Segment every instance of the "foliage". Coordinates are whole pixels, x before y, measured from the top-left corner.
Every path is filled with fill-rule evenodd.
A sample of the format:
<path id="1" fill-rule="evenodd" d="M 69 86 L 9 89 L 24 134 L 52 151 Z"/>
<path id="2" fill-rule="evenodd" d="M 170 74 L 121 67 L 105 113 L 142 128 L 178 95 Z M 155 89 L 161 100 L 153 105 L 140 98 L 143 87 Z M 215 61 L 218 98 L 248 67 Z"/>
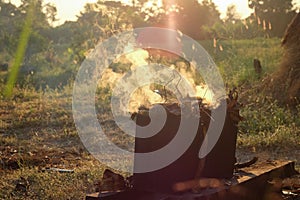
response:
<path id="1" fill-rule="evenodd" d="M 291 20 L 296 13 L 293 9 L 293 7 L 292 0 L 248 0 L 249 6 L 250 8 L 254 9 L 254 14 L 249 18 L 255 19 L 259 18 L 261 22 L 267 24 L 271 24 L 272 28 L 269 32 L 270 36 L 273 37 L 282 37 L 287 26 L 287 25 Z"/>
<path id="2" fill-rule="evenodd" d="M 14 53 L 15 50 L 17 46 L 17 40 L 18 36 L 17 32 L 19 32 L 21 28 L 21 26 L 16 22 L 19 20 L 23 18 L 21 11 L 16 8 L 13 4 L 0 1 L 0 28 L 1 26 L 0 33 L 0 43 L 1 47 L 0 51 L 2 55 L 1 58 L 4 62 L 8 62 L 10 58 Z"/>
<path id="3" fill-rule="evenodd" d="M 183 1 L 175 0 L 171 2 L 167 1 L 163 1 L 164 9 L 166 14 L 162 17 L 161 15 L 160 24 L 163 26 L 170 28 L 179 30 L 185 34 L 193 38 L 198 40 L 208 38 L 203 29 L 203 26 L 210 26 L 219 21 L 220 19 L 220 14 L 216 8 L 215 4 L 213 2 L 205 0 L 200 3 L 195 0 L 191 0 Z"/>
<path id="4" fill-rule="evenodd" d="M 262 26 L 261 22 L 257 20 L 250 17 L 242 20 L 236 11 L 236 9 L 235 5 L 232 5 L 227 8 L 226 16 L 224 20 L 216 22 L 214 25 L 210 26 L 205 26 L 204 29 L 211 37 L 218 39 L 250 39 L 260 37 L 269 37 L 269 32 L 268 32 L 271 27 Z"/>
<path id="5" fill-rule="evenodd" d="M 211 37 L 218 39 L 223 39 L 227 40 L 228 39 L 251 39 L 259 37 L 264 37 L 266 34 L 262 27 L 261 27 L 251 20 L 247 19 L 249 20 L 244 19 L 246 20 L 223 21 L 217 22 L 212 26 L 205 26 L 204 29 Z"/>
<path id="6" fill-rule="evenodd" d="M 228 8 L 227 15 L 224 21 L 220 20 L 218 12 L 215 5 L 210 1 L 203 1 L 200 3 L 194 0 L 184 1 L 163 1 L 163 7 L 159 7 L 154 2 L 152 8 L 146 7 L 149 3 L 147 0 L 136 2 L 134 0 L 132 6 L 126 5 L 119 2 L 109 1 L 98 1 L 97 3 L 87 4 L 84 11 L 79 15 L 77 22 L 69 22 L 57 27 L 50 26 L 55 20 L 56 8 L 50 4 L 44 4 L 42 0 L 34 0 L 36 3 L 34 21 L 30 38 L 24 59 L 20 70 L 18 85 L 29 84 L 37 88 L 45 88 L 49 86 L 52 88 L 61 87 L 74 79 L 77 70 L 89 51 L 94 48 L 96 44 L 116 33 L 133 27 L 154 26 L 160 26 L 173 28 L 177 28 L 189 36 L 195 39 L 214 38 L 219 42 L 230 39 L 249 39 L 257 37 L 269 37 L 274 28 L 273 23 L 270 31 L 267 23 L 267 29 L 264 29 L 263 23 L 253 16 L 244 20 L 240 20 L 237 14 L 234 6 Z M 0 20 L 0 42 L 1 46 L 0 63 L 7 63 L 11 65 L 23 26 L 27 8 L 31 1 L 23 1 L 21 6 L 17 7 L 12 4 L 1 1 Z M 270 4 L 264 4 L 265 7 Z M 53 79 L 52 74 L 55 74 Z"/>

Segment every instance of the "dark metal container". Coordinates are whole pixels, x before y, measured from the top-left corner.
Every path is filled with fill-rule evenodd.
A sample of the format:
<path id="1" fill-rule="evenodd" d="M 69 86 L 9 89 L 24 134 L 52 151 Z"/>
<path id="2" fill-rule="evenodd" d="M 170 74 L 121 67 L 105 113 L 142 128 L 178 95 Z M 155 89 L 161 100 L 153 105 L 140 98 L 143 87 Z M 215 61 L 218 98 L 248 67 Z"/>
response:
<path id="1" fill-rule="evenodd" d="M 204 159 L 204 167 L 202 166 L 201 173 L 197 175 L 197 171 L 199 173 L 199 167 L 200 160 L 198 156 L 201 145 L 204 139 L 205 129 L 210 124 L 210 112 L 207 108 L 205 112 L 201 112 L 197 134 L 189 148 L 185 151 L 181 157 L 169 165 L 156 171 L 144 173 L 135 173 L 133 176 L 133 181 L 134 189 L 145 191 L 169 193 L 173 193 L 173 187 L 175 183 L 191 180 L 202 177 L 217 178 L 228 178 L 232 177 L 235 163 L 235 154 L 237 134 L 237 126 L 231 119 L 228 113 L 227 114 L 222 133 L 218 141 L 213 149 Z M 170 142 L 177 133 L 181 119 L 181 115 L 170 111 L 170 109 L 166 109 L 167 114 L 166 123 L 159 133 L 149 138 L 136 138 L 135 143 L 135 152 L 140 153 L 152 152 L 161 148 Z M 149 112 L 142 111 L 144 112 L 138 112 L 136 116 L 136 123 L 141 126 L 145 126 L 150 123 Z M 140 161 L 135 158 L 135 164 Z M 188 130 L 186 134 L 188 138 L 189 136 Z M 169 105 L 162 105 L 167 108 Z M 151 163 L 142 163 L 146 165 Z"/>

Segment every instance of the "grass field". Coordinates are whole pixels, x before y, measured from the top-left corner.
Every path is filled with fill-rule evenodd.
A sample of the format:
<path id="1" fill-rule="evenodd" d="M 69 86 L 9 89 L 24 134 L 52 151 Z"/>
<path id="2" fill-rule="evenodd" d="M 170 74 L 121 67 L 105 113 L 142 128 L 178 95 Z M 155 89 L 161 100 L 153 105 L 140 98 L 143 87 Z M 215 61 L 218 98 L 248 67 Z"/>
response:
<path id="1" fill-rule="evenodd" d="M 0 107 L 0 199 L 83 199 L 86 193 L 94 192 L 103 172 L 106 167 L 90 155 L 83 145 L 78 135 L 74 124 L 72 112 L 72 88 L 68 86 L 63 89 L 57 90 L 47 89 L 43 91 L 37 91 L 29 87 L 21 88 L 15 88 L 13 99 L 6 99 L 1 96 Z M 239 160 L 245 160 L 256 154 L 263 159 L 280 159 L 297 160 L 299 170 L 300 154 L 300 119 L 299 115 L 300 107 L 292 110 L 280 106 L 272 99 L 259 91 L 261 80 L 276 70 L 282 56 L 279 39 L 266 39 L 261 38 L 253 40 L 218 41 L 217 48 L 213 48 L 213 41 L 200 42 L 214 59 L 228 88 L 237 87 L 240 95 L 240 100 L 244 105 L 241 109 L 241 114 L 246 120 L 240 123 L 238 141 L 238 151 L 237 155 Z M 263 74 L 260 79 L 253 69 L 253 61 L 254 57 L 261 61 L 263 69 Z M 72 169 L 74 173 L 60 173 L 46 169 L 52 168 Z M 1 76 L 0 88 L 3 92 L 5 72 Z"/>

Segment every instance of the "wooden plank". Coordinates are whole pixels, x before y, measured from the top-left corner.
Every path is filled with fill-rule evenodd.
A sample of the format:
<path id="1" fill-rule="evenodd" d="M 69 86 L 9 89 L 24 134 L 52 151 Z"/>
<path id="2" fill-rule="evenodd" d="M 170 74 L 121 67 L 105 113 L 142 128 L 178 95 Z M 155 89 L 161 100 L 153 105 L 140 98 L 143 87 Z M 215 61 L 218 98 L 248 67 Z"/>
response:
<path id="1" fill-rule="evenodd" d="M 101 193 L 90 194 L 85 197 L 88 200 L 150 200 L 202 200 L 206 199 L 213 200 L 254 200 L 252 199 L 261 200 L 259 199 L 265 200 L 282 199 L 278 190 L 279 189 L 270 184 L 270 181 L 275 178 L 283 179 L 297 174 L 294 167 L 295 163 L 290 161 L 278 161 L 274 162 L 261 162 L 235 174 L 241 177 L 227 181 L 232 183 L 226 186 L 226 187 L 210 189 L 204 189 L 199 193 L 195 193 L 189 192 L 181 194 L 164 194 L 130 190 L 125 192 L 100 194 Z"/>

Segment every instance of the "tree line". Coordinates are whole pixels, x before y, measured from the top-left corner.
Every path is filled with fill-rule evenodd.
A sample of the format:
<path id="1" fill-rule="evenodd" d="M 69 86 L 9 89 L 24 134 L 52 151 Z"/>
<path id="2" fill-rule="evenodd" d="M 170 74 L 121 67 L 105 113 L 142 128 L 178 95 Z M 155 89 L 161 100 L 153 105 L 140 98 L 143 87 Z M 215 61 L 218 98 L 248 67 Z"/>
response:
<path id="1" fill-rule="evenodd" d="M 94 47 L 100 41 L 118 32 L 128 29 L 149 26 L 153 26 L 177 29 L 196 40 L 219 39 L 249 39 L 257 37 L 282 37 L 288 23 L 296 13 L 291 0 L 249 0 L 249 7 L 253 9 L 253 13 L 247 19 L 240 19 L 234 6 L 229 6 L 225 19 L 221 19 L 216 6 L 211 0 L 204 0 L 199 3 L 197 0 L 162 0 L 162 6 L 147 0 L 132 0 L 131 5 L 127 5 L 114 1 L 106 1 L 100 0 L 96 3 L 87 4 L 75 22 L 68 21 L 61 25 L 54 27 L 57 11 L 54 5 L 45 3 L 41 0 L 22 0 L 19 7 L 4 0 L 0 0 L 0 65 L 5 66 L 11 63 L 14 58 L 16 49 L 21 40 L 20 35 L 26 24 L 26 18 L 31 3 L 35 5 L 31 19 L 30 36 L 20 70 L 19 84 L 29 83 L 37 87 L 56 87 L 67 84 L 69 79 L 74 78 L 76 70 L 85 58 L 86 52 Z M 32 74 L 39 74 L 39 76 L 32 76 Z M 3 76 L 0 81 L 5 82 Z"/>

